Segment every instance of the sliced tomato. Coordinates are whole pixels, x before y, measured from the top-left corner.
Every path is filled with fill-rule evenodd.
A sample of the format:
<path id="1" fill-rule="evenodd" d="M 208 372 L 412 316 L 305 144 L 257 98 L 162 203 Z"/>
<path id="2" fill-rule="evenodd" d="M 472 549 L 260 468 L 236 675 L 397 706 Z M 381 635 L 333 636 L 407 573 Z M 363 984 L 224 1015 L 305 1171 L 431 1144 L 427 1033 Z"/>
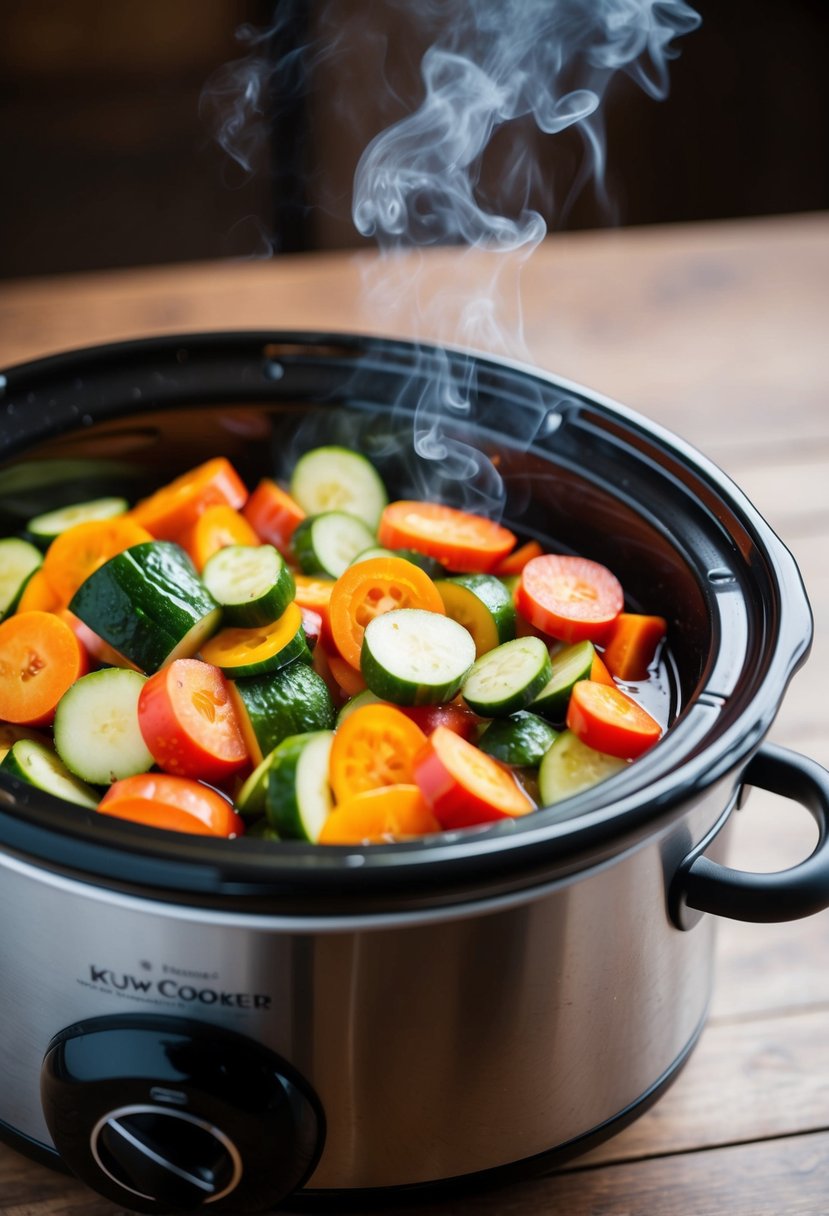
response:
<path id="1" fill-rule="evenodd" d="M 399 500 L 384 507 L 378 531 L 379 544 L 389 548 L 410 548 L 434 558 L 451 570 L 461 573 L 490 572 L 514 547 L 516 539 L 512 532 L 491 520 L 475 514 L 432 502 Z"/>
<path id="2" fill-rule="evenodd" d="M 247 764 L 249 759 L 241 728 L 229 692 L 228 682 L 217 667 L 197 659 L 178 659 L 149 678 L 141 691 L 138 706 L 139 727 L 146 744 L 158 765 L 168 773 L 189 777 L 200 777 L 208 781 L 222 781 Z"/>
<path id="3" fill-rule="evenodd" d="M 515 597 L 517 609 L 532 625 L 565 642 L 575 642 L 584 640 L 601 641 L 607 634 L 623 607 L 624 601 L 623 590 L 617 578 L 605 566 L 585 558 L 565 555 L 547 554 L 530 560 L 522 571 Z"/>
<path id="4" fill-rule="evenodd" d="M 244 823 L 227 800 L 214 790 L 193 779 L 160 773 L 148 773 L 122 779 L 111 786 L 99 804 L 99 812 L 112 816 L 171 830 L 228 837 L 244 834 Z"/>
<path id="5" fill-rule="evenodd" d="M 426 737 L 419 727 L 397 708 L 384 703 L 373 703 L 354 710 L 342 722 L 334 734 L 329 763 L 329 779 L 337 803 L 366 790 L 396 784 L 410 784 L 414 782 L 413 769 L 415 757 L 426 742 Z"/>
<path id="6" fill-rule="evenodd" d="M 355 669 L 359 671 L 363 635 L 369 622 L 377 616 L 395 609 L 416 608 L 445 615 L 443 600 L 433 581 L 422 569 L 405 559 L 396 557 L 379 557 L 367 559 L 347 568 L 334 584 L 329 602 L 329 626 L 332 639 L 340 655 Z"/>
<path id="7" fill-rule="evenodd" d="M 418 786 L 414 784 L 397 784 L 390 786 L 368 790 L 352 796 L 336 806 L 325 820 L 318 840 L 319 844 L 350 844 L 373 843 L 434 833 L 442 829 Z"/>
<path id="8" fill-rule="evenodd" d="M 534 810 L 534 804 L 518 784 L 513 775 L 492 758 L 448 728 L 439 726 L 431 735 L 415 761 L 415 779 L 444 829 L 456 829 L 521 816 Z"/>
<path id="9" fill-rule="evenodd" d="M 580 681 L 574 685 L 568 706 L 566 724 L 586 745 L 597 751 L 623 759 L 634 759 L 655 744 L 662 735 L 661 725 L 632 698 L 618 688 L 591 680 Z"/>
<path id="10" fill-rule="evenodd" d="M 245 503 L 242 513 L 262 541 L 273 545 L 285 556 L 290 556 L 291 550 L 290 543 L 293 533 L 305 517 L 305 512 L 293 498 L 272 479 L 263 478 Z"/>
<path id="11" fill-rule="evenodd" d="M 401 711 L 421 728 L 427 737 L 439 726 L 443 726 L 453 731 L 469 741 L 476 739 L 482 720 L 466 706 L 453 702 L 443 704 L 410 706 L 399 706 Z"/>

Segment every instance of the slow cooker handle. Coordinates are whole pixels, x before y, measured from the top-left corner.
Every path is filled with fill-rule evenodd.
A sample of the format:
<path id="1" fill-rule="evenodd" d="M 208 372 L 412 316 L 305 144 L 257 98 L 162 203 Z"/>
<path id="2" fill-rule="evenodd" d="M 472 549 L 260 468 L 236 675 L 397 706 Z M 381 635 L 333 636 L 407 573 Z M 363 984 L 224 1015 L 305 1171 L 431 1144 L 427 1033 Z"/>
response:
<path id="1" fill-rule="evenodd" d="M 672 918 L 679 928 L 690 929 L 704 912 L 742 921 L 761 923 L 781 922 L 805 917 L 829 908 L 829 773 L 813 760 L 774 744 L 766 743 L 756 752 L 743 771 L 740 782 L 795 800 L 808 809 L 818 824 L 820 841 L 806 860 L 784 871 L 765 873 L 738 871 L 704 857 L 704 850 L 712 841 L 708 838 L 685 858 L 675 875 L 669 896 Z"/>

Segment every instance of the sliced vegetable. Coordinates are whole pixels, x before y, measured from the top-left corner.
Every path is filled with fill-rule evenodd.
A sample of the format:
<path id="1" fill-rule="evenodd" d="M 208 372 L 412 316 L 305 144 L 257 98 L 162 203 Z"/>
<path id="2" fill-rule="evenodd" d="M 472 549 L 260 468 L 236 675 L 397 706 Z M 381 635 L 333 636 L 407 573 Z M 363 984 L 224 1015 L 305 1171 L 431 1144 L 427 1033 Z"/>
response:
<path id="1" fill-rule="evenodd" d="M 599 752 L 585 744 L 569 729 L 560 734 L 542 759 L 539 769 L 539 792 L 544 806 L 550 805 L 590 788 L 623 770 L 627 765 L 626 760 Z"/>
<path id="2" fill-rule="evenodd" d="M 81 585 L 69 603 L 69 609 L 95 632 L 144 672 L 152 673 L 176 659 L 194 655 L 217 628 L 221 617 L 221 610 L 200 580 L 189 558 L 177 545 L 164 541 L 149 541 L 135 546 L 113 557 L 93 572 Z"/>
<path id="3" fill-rule="evenodd" d="M 339 709 L 336 720 L 336 726 L 339 727 L 345 719 L 356 710 L 366 705 L 387 704 L 391 704 L 376 696 L 373 692 L 366 688 L 353 696 Z"/>
<path id="4" fill-rule="evenodd" d="M 515 537 L 509 530 L 484 517 L 432 502 L 400 500 L 388 505 L 383 511 L 378 530 L 379 544 L 394 549 L 409 547 L 436 559 L 449 569 L 462 573 L 489 572 L 511 551 L 515 543 Z"/>
<path id="5" fill-rule="evenodd" d="M 295 591 L 294 579 L 279 552 L 272 545 L 229 545 L 216 552 L 207 562 L 202 572 L 202 580 L 213 598 L 222 606 L 224 620 L 230 625 L 249 627 L 270 624 L 279 618 L 293 599 Z"/>
<path id="6" fill-rule="evenodd" d="M 413 782 L 414 760 L 427 739 L 419 727 L 394 706 L 379 703 L 363 705 L 339 722 L 331 749 L 330 760 L 330 781 L 337 803 L 365 790 L 396 784 Z"/>
<path id="7" fill-rule="evenodd" d="M 550 680 L 551 663 L 547 647 L 541 639 L 534 637 L 522 637 L 502 644 L 476 660 L 461 687 L 462 696 L 472 710 L 484 717 L 505 717 L 526 708 Z"/>
<path id="8" fill-rule="evenodd" d="M 500 644 L 515 637 L 516 614 L 512 598 L 504 583 L 493 575 L 481 574 L 471 574 L 440 580 L 435 583 L 447 615 L 465 627 L 473 637 L 476 647 L 476 656 L 480 657 Z"/>
<path id="9" fill-rule="evenodd" d="M 275 546 L 285 557 L 291 553 L 291 539 L 296 528 L 305 517 L 306 513 L 294 499 L 273 480 L 264 477 L 259 483 L 243 507 L 242 513 L 262 541 Z"/>
<path id="10" fill-rule="evenodd" d="M 226 675 L 236 678 L 266 674 L 277 670 L 298 659 L 310 662 L 311 656 L 302 625 L 302 612 L 295 603 L 289 603 L 282 615 L 272 623 L 255 628 L 228 628 L 220 630 L 202 646 L 200 654 L 204 660 L 220 668 Z"/>
<path id="11" fill-rule="evenodd" d="M 387 612 L 399 609 L 417 608 L 444 615 L 443 601 L 436 586 L 425 572 L 407 560 L 393 556 L 371 558 L 351 566 L 337 580 L 332 590 L 329 606 L 329 624 L 331 636 L 340 654 L 353 667 L 359 670 L 364 632 L 369 622 Z"/>
<path id="12" fill-rule="evenodd" d="M 175 540 L 191 526 L 205 509 L 215 504 L 224 504 L 238 510 L 244 505 L 247 497 L 246 487 L 229 461 L 224 457 L 215 457 L 180 476 L 137 504 L 131 512 L 133 519 L 156 538 L 162 540 Z"/>
<path id="13" fill-rule="evenodd" d="M 440 831 L 440 825 L 418 786 L 413 784 L 399 784 L 370 790 L 354 795 L 335 807 L 323 823 L 317 843 L 329 845 L 348 845 L 377 843 L 390 840 L 422 836 Z"/>
<path id="14" fill-rule="evenodd" d="M 524 815 L 534 810 L 534 804 L 517 783 L 512 774 L 478 748 L 447 728 L 437 727 L 415 761 L 415 779 L 444 829 L 455 829 Z"/>
<path id="15" fill-rule="evenodd" d="M 244 781 L 234 798 L 234 804 L 238 813 L 248 821 L 265 814 L 266 807 L 265 802 L 270 767 L 276 748 L 262 759 Z"/>
<path id="16" fill-rule="evenodd" d="M 537 767 L 559 734 L 544 719 L 533 713 L 522 711 L 508 717 L 492 721 L 481 734 L 478 743 L 480 749 L 497 760 L 512 766 Z"/>
<path id="17" fill-rule="evenodd" d="M 585 743 L 596 750 L 625 759 L 634 759 L 658 741 L 662 733 L 660 724 L 631 697 L 617 688 L 591 681 L 583 681 L 575 685 L 571 696 L 566 720 L 568 728 Z"/>
<path id="18" fill-rule="evenodd" d="M 36 570 L 41 566 L 43 558 L 40 550 L 28 542 L 17 538 L 0 539 L 0 622 L 7 615 L 14 611 L 27 582 Z"/>
<path id="19" fill-rule="evenodd" d="M 248 762 L 248 751 L 225 678 L 217 667 L 197 659 L 178 659 L 148 679 L 144 685 L 138 703 L 138 720 L 142 736 L 156 763 L 169 774 L 220 782 L 240 769 Z"/>
<path id="20" fill-rule="evenodd" d="M 529 561 L 522 571 L 516 594 L 516 607 L 531 624 L 553 636 L 567 642 L 575 642 L 583 640 L 601 641 L 607 634 L 623 606 L 623 590 L 617 578 L 604 566 L 585 558 L 565 555 L 546 554 Z"/>
<path id="21" fill-rule="evenodd" d="M 121 497 L 104 497 L 74 504 L 38 515 L 29 520 L 26 526 L 26 532 L 33 542 L 45 549 L 54 538 L 75 525 L 88 522 L 106 520 L 122 515 L 127 511 L 128 505 L 127 500 Z"/>
<path id="22" fill-rule="evenodd" d="M 530 560 L 543 554 L 543 548 L 537 540 L 530 540 L 514 550 L 500 562 L 494 572 L 499 578 L 508 578 L 519 575 Z"/>
<path id="23" fill-rule="evenodd" d="M 297 527 L 293 535 L 292 546 L 297 560 L 303 572 L 307 574 L 319 574 L 336 579 L 347 569 L 357 554 L 372 544 L 374 540 L 373 534 L 364 522 L 357 517 L 341 511 L 331 511 L 308 517 Z"/>
<path id="24" fill-rule="evenodd" d="M 557 725 L 563 725 L 565 720 L 571 693 L 576 682 L 591 678 L 594 664 L 597 656 L 592 644 L 589 640 L 565 646 L 552 656 L 551 663 L 551 675 L 549 680 L 531 703 L 531 709 Z"/>
<path id="25" fill-rule="evenodd" d="M 56 750 L 69 770 L 86 782 L 102 785 L 145 771 L 152 767 L 154 758 L 143 739 L 138 717 L 138 701 L 147 679 L 136 671 L 112 667 L 100 670 L 81 677 L 62 697 L 55 712 L 54 737 Z"/>
<path id="26" fill-rule="evenodd" d="M 269 822 L 276 828 L 281 838 L 316 842 L 333 805 L 333 797 L 328 781 L 329 757 L 334 736 L 332 731 L 327 730 L 288 737 L 281 741 L 272 754 L 266 791 L 266 810 Z"/>
<path id="27" fill-rule="evenodd" d="M 425 735 L 429 735 L 439 726 L 444 726 L 470 741 L 476 741 L 482 720 L 467 707 L 457 701 L 432 705 L 412 705 L 400 706 L 401 711 L 421 728 Z"/>
<path id="28" fill-rule="evenodd" d="M 87 656 L 69 625 L 57 616 L 46 612 L 33 610 L 17 613 L 0 623 L 0 719 L 17 724 L 38 726 L 50 723 L 60 698 L 88 668 Z"/>
<path id="29" fill-rule="evenodd" d="M 459 690 L 475 659 L 475 643 L 468 631 L 450 618 L 419 609 L 406 608 L 387 612 L 370 620 L 365 629 L 361 654 L 361 670 L 368 686 L 377 695 L 396 704 L 431 704 L 452 700 Z"/>
<path id="30" fill-rule="evenodd" d="M 83 582 L 96 570 L 114 556 L 131 547 L 152 540 L 150 533 L 129 516 L 119 516 L 109 520 L 91 521 L 73 526 L 55 538 L 46 553 L 43 565 L 43 572 L 62 604 L 66 605 Z"/>
<path id="31" fill-rule="evenodd" d="M 591 666 L 589 678 L 594 681 L 612 686 L 616 686 L 614 680 L 600 656 L 595 653 Z"/>
<path id="32" fill-rule="evenodd" d="M 289 492 L 308 516 L 333 511 L 343 511 L 364 521 L 371 531 L 376 530 L 381 513 L 387 502 L 387 494 L 381 478 L 372 464 L 361 454 L 345 447 L 330 445 L 313 449 L 303 455 L 294 466 L 290 481 Z"/>
<path id="33" fill-rule="evenodd" d="M 330 672 L 337 685 L 338 689 L 347 697 L 352 697 L 366 690 L 366 683 L 359 669 L 356 670 L 338 654 L 326 651 L 326 656 Z"/>
<path id="34" fill-rule="evenodd" d="M 13 744 L 0 763 L 1 770 L 52 796 L 92 809 L 97 805 L 97 794 L 91 787 L 71 774 L 61 760 L 49 746 L 30 739 L 20 739 Z"/>
<path id="35" fill-rule="evenodd" d="M 244 823 L 227 800 L 215 790 L 193 779 L 167 774 L 148 773 L 144 775 L 125 778 L 113 784 L 97 806 L 100 813 L 154 827 L 188 833 L 226 837 L 243 835 Z"/>
<path id="36" fill-rule="evenodd" d="M 304 662 L 294 662 L 272 674 L 233 681 L 230 685 L 231 694 L 251 759 L 255 766 L 287 736 L 333 728 L 335 719 L 334 704 L 324 680 Z"/>
<path id="37" fill-rule="evenodd" d="M 9 723 L 0 722 L 0 762 L 4 758 L 15 742 L 22 739 L 33 740 L 45 746 L 50 746 L 46 736 L 27 727 Z"/>
<path id="38" fill-rule="evenodd" d="M 311 609 L 319 614 L 323 623 L 323 632 L 327 628 L 330 600 L 335 583 L 333 579 L 314 577 L 295 572 L 295 602 L 302 608 Z"/>
<path id="39" fill-rule="evenodd" d="M 604 652 L 604 662 L 610 674 L 625 682 L 637 681 L 646 679 L 657 655 L 658 649 L 667 632 L 667 622 L 660 616 L 621 612 L 617 618 L 606 640 Z"/>
<path id="40" fill-rule="evenodd" d="M 51 612 L 57 611 L 62 605 L 61 598 L 54 589 L 40 566 L 30 576 L 26 581 L 21 591 L 15 610 L 19 612 L 35 610 Z"/>
<path id="41" fill-rule="evenodd" d="M 177 538 L 177 542 L 185 549 L 198 571 L 202 572 L 210 559 L 221 550 L 229 546 L 258 546 L 260 542 L 257 534 L 242 514 L 227 504 L 215 504 L 206 508 L 191 526 Z"/>

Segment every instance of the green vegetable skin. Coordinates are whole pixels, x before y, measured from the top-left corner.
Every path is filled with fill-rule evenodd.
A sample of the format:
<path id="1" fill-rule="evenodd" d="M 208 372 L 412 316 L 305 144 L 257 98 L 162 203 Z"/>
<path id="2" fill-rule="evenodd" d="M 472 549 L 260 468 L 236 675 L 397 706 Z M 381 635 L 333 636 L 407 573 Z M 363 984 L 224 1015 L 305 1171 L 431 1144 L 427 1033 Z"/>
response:
<path id="1" fill-rule="evenodd" d="M 332 729 L 335 723 L 336 712 L 330 693 L 323 679 L 309 667 L 299 660 L 273 674 L 231 682 L 231 691 L 241 716 L 251 752 L 255 756 L 257 751 L 264 757 L 288 736 Z"/>

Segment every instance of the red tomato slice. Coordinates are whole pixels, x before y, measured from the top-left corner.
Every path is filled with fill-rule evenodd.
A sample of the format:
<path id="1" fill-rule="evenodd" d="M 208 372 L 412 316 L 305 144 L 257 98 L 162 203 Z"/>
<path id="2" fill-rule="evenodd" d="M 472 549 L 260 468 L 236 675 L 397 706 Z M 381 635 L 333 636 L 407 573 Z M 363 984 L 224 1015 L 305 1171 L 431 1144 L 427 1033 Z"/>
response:
<path id="1" fill-rule="evenodd" d="M 171 830 L 228 837 L 244 834 L 244 823 L 227 800 L 214 790 L 192 779 L 165 774 L 148 773 L 122 779 L 111 786 L 99 804 L 99 812 L 112 816 Z"/>
<path id="2" fill-rule="evenodd" d="M 410 706 L 399 706 L 400 711 L 418 725 L 427 737 L 439 726 L 446 727 L 470 742 L 475 740 L 482 720 L 467 707 L 452 702 L 445 704 Z"/>
<path id="3" fill-rule="evenodd" d="M 514 548 L 516 538 L 508 529 L 484 517 L 432 502 L 401 500 L 390 504 L 383 510 L 378 531 L 378 543 L 389 548 L 410 548 L 434 558 L 452 570 L 459 572 L 489 572 Z"/>
<path id="4" fill-rule="evenodd" d="M 414 762 L 415 779 L 444 829 L 455 829 L 524 815 L 534 810 L 534 804 L 518 785 L 512 774 L 476 747 L 446 727 L 437 727 Z"/>
<path id="5" fill-rule="evenodd" d="M 284 556 L 290 556 L 290 543 L 293 533 L 298 525 L 305 517 L 305 512 L 287 492 L 271 479 L 263 478 L 245 503 L 242 513 L 263 542 L 273 544 Z"/>
<path id="6" fill-rule="evenodd" d="M 601 641 L 608 633 L 624 604 L 623 590 L 617 578 L 604 566 L 585 558 L 563 555 L 548 554 L 531 559 L 522 571 L 515 598 L 518 611 L 534 626 L 563 641 L 574 642 L 585 640 Z"/>
<path id="7" fill-rule="evenodd" d="M 565 723 L 586 745 L 598 751 L 623 759 L 634 759 L 658 741 L 662 733 L 661 725 L 633 699 L 616 687 L 584 679 L 573 686 Z"/>
<path id="8" fill-rule="evenodd" d="M 196 659 L 178 659 L 149 678 L 141 691 L 138 706 L 139 726 L 146 745 L 159 766 L 167 772 L 187 777 L 199 777 L 209 781 L 222 781 L 245 765 L 249 757 L 225 677 L 217 667 Z"/>

